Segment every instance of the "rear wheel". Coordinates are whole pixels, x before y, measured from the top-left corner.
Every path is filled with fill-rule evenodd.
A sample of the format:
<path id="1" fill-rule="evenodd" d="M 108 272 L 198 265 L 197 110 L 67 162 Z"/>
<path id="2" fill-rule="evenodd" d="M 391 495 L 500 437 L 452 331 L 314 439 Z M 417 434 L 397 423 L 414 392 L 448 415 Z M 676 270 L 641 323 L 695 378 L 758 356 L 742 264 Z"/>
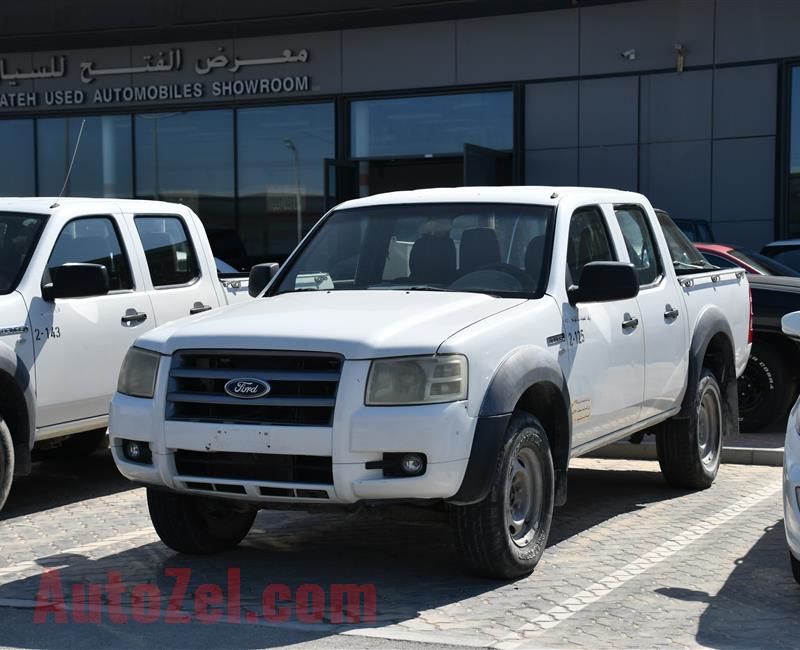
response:
<path id="1" fill-rule="evenodd" d="M 753 344 L 750 357 L 744 372 L 737 382 L 739 398 L 739 412 L 742 419 L 741 426 L 744 431 L 751 432 L 764 429 L 785 418 L 788 409 L 795 397 L 795 387 L 794 382 L 786 366 L 786 361 L 775 346 L 765 341 L 757 341 Z"/>
<path id="2" fill-rule="evenodd" d="M 11 488 L 14 471 L 15 458 L 14 454 L 13 443 L 10 431 L 1 416 L 0 418 L 0 510 L 2 510 Z"/>
<path id="3" fill-rule="evenodd" d="M 530 414 L 520 411 L 513 414 L 508 427 L 505 444 L 498 459 L 489 493 L 483 501 L 470 505 L 453 507 L 453 514 L 457 542 L 464 562 L 470 571 L 485 577 L 507 579 L 523 576 L 533 571 L 543 552 L 549 535 L 554 499 L 554 470 L 547 436 L 539 421 Z"/>
<path id="4" fill-rule="evenodd" d="M 147 493 L 148 508 L 153 525 L 161 540 L 172 549 L 186 554 L 209 554 L 219 552 L 237 546 L 248 533 L 258 511 L 239 502 L 184 494 L 156 489 L 148 488 Z"/>
<path id="5" fill-rule="evenodd" d="M 713 483 L 718 471 L 721 458 L 723 427 L 721 391 L 714 375 L 707 369 L 703 369 L 697 388 L 696 406 L 697 410 L 693 428 L 689 426 L 690 419 L 679 420 L 671 419 L 662 424 L 656 437 L 658 458 L 662 473 L 671 486 L 682 488 L 701 489 L 707 488 Z"/>

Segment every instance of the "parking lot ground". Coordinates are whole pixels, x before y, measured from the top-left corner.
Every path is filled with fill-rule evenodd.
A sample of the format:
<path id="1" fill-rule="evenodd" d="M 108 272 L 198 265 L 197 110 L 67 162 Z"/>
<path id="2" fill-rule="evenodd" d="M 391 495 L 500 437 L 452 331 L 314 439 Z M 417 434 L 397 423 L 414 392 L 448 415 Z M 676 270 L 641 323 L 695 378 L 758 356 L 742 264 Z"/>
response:
<path id="1" fill-rule="evenodd" d="M 473 578 L 461 573 L 446 523 L 427 510 L 415 523 L 368 513 L 260 512 L 250 536 L 237 549 L 214 556 L 195 557 L 176 554 L 160 543 L 149 522 L 144 491 L 121 480 L 106 452 L 80 464 L 38 464 L 33 476 L 16 482 L 0 523 L 0 645 L 15 647 L 272 647 L 297 644 L 301 647 L 431 647 L 451 645 L 490 646 L 511 650 L 526 647 L 796 647 L 800 638 L 800 590 L 791 577 L 782 523 L 779 467 L 724 465 L 713 488 L 697 493 L 668 488 L 653 461 L 577 459 L 571 469 L 569 503 L 555 512 L 549 546 L 536 571 L 526 579 L 505 583 Z M 328 599 L 331 584 L 375 585 L 375 620 L 358 624 L 333 623 L 328 600 L 318 601 L 304 615 L 323 619 L 318 623 L 298 622 L 302 607 L 290 608 L 289 623 L 266 622 L 261 597 L 267 585 L 283 585 L 295 597 L 303 584 L 317 585 Z M 203 583 L 217 584 L 227 596 L 234 569 L 240 569 L 240 615 L 235 623 L 197 621 L 197 587 Z M 115 572 L 125 586 L 119 605 L 104 593 L 95 609 L 100 623 L 77 623 L 73 586 L 106 583 Z M 167 622 L 167 612 L 179 569 L 190 570 L 186 594 L 176 611 L 193 617 L 187 625 Z M 134 614 L 155 613 L 133 597 L 137 585 L 140 594 L 161 592 L 164 602 L 156 601 L 155 622 L 147 624 L 134 621 Z M 55 574 L 64 592 L 63 607 L 39 612 L 47 621 L 34 623 L 37 592 L 44 603 L 59 601 L 53 589 Z M 229 598 L 217 610 L 228 612 Z"/>

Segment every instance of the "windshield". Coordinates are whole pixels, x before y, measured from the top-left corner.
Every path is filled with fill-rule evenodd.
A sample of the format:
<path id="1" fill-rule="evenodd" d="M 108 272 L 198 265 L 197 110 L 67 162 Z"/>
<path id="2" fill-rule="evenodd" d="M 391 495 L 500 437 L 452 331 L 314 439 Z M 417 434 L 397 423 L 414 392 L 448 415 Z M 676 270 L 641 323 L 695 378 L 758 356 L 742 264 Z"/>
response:
<path id="1" fill-rule="evenodd" d="M 656 214 L 665 237 L 675 269 L 678 274 L 718 268 L 708 262 L 682 231 L 665 212 L 658 210 Z"/>
<path id="2" fill-rule="evenodd" d="M 0 295 L 9 293 L 15 289 L 22 276 L 34 249 L 47 217 L 42 215 L 13 213 L 0 213 Z"/>
<path id="3" fill-rule="evenodd" d="M 528 296 L 540 290 L 545 281 L 546 234 L 553 215 L 553 207 L 518 204 L 432 204 L 386 205 L 336 211 L 327 218 L 301 252 L 290 264 L 273 294 L 309 290 L 367 290 L 371 289 L 481 292 L 505 297 Z"/>
<path id="4" fill-rule="evenodd" d="M 768 257 L 747 249 L 738 248 L 730 250 L 729 254 L 733 257 L 747 264 L 761 273 L 765 275 L 770 275 L 796 277 L 800 277 L 800 273 L 782 263 Z"/>

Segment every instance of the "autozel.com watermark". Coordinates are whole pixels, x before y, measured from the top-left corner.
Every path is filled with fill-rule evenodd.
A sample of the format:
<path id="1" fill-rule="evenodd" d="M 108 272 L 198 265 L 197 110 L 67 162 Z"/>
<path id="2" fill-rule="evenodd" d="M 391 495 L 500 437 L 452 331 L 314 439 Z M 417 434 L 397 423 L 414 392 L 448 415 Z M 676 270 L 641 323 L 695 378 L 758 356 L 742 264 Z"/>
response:
<path id="1" fill-rule="evenodd" d="M 64 584 L 58 570 L 47 571 L 41 575 L 34 612 L 34 623 L 97 623 L 126 624 L 131 622 L 145 624 L 160 622 L 177 624 L 200 623 L 321 623 L 342 624 L 374 623 L 376 619 L 376 589 L 374 584 L 301 584 L 295 589 L 280 583 L 267 584 L 262 591 L 260 603 L 243 607 L 241 603 L 241 569 L 229 567 L 225 586 L 207 582 L 190 589 L 192 568 L 166 568 L 164 574 L 174 582 L 166 591 L 155 583 L 126 584 L 119 572 L 109 571 L 105 582 Z"/>

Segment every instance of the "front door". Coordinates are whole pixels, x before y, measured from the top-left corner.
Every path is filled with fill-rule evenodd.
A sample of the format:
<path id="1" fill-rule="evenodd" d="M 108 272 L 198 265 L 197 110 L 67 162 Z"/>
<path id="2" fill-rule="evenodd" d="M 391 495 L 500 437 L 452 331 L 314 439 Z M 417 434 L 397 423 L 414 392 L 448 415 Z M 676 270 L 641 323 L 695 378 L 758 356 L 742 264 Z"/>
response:
<path id="1" fill-rule="evenodd" d="M 118 375 L 124 355 L 137 337 L 154 326 L 151 307 L 140 278 L 134 275 L 122 234 L 127 232 L 118 214 L 77 218 L 67 223 L 56 240 L 42 283 L 49 283 L 51 270 L 66 263 L 75 262 L 103 264 L 109 272 L 110 293 L 102 296 L 45 301 L 40 297 L 33 298 L 30 310 L 37 383 L 37 427 L 55 425 L 107 414 L 111 397 L 116 388 Z"/>
<path id="2" fill-rule="evenodd" d="M 631 425 L 638 420 L 643 396 L 644 372 L 644 338 L 636 298 L 598 303 L 580 303 L 574 306 L 565 301 L 562 308 L 565 341 L 568 351 L 565 370 L 572 403 L 573 447 L 593 442 L 604 435 Z M 567 256 L 567 284 L 579 284 L 583 267 L 591 261 L 619 261 L 604 214 L 598 205 L 577 209 L 571 217 Z"/>

